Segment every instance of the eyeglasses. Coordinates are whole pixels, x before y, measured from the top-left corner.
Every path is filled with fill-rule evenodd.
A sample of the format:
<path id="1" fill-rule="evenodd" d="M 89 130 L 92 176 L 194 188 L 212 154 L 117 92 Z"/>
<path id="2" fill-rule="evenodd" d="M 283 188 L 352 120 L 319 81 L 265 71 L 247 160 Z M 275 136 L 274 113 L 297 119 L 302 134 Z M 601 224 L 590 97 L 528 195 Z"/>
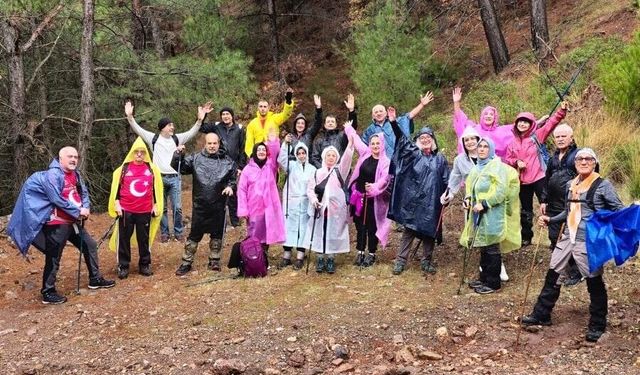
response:
<path id="1" fill-rule="evenodd" d="M 582 162 L 586 162 L 591 163 L 595 162 L 595 159 L 592 157 L 576 157 L 575 160 L 575 162 L 579 163 Z"/>
<path id="2" fill-rule="evenodd" d="M 139 154 L 143 155 L 146 154 L 146 151 L 142 150 L 135 150 L 134 152 L 135 154 Z"/>

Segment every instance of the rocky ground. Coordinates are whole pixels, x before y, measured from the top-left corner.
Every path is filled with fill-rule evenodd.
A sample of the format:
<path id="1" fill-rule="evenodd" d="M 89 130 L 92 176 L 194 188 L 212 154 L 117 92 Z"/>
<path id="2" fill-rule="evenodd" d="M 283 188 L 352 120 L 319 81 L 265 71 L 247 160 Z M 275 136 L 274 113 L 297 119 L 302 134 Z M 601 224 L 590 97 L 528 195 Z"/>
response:
<path id="1" fill-rule="evenodd" d="M 263 279 L 232 279 L 233 271 L 225 269 L 220 275 L 206 270 L 206 246 L 202 243 L 193 272 L 183 279 L 173 274 L 180 261 L 182 246 L 176 242 L 155 245 L 153 256 L 154 277 L 146 278 L 134 273 L 111 290 L 88 291 L 84 266 L 80 294 L 75 294 L 77 253 L 73 247 L 66 248 L 57 288 L 70 299 L 64 306 L 42 306 L 39 293 L 43 256 L 32 248 L 28 263 L 3 238 L 0 242 L 0 364 L 3 374 L 73 374 L 106 373 L 164 374 L 182 373 L 207 374 L 434 374 L 451 373 L 474 374 L 640 374 L 640 265 L 637 260 L 620 268 L 607 267 L 606 276 L 610 300 L 608 333 L 596 344 L 585 343 L 583 337 L 588 317 L 588 296 L 585 283 L 564 290 L 553 316 L 554 326 L 521 332 L 518 347 L 515 343 L 519 328 L 514 318 L 520 314 L 528 272 L 536 245 L 505 257 L 511 279 L 499 293 L 479 297 L 466 287 L 457 295 L 462 255 L 455 240 L 460 230 L 460 208 L 451 208 L 445 215 L 445 244 L 436 248 L 437 275 L 423 276 L 416 261 L 402 276 L 391 276 L 391 264 L 401 234 L 393 233 L 390 247 L 381 253 L 378 265 L 362 270 L 351 265 L 353 254 L 338 257 L 338 271 L 334 276 L 274 269 Z M 541 286 L 549 256 L 545 246 L 541 245 L 526 308 L 528 312 Z M 107 277 L 115 278 L 115 254 L 108 250 L 106 242 L 101 249 L 101 267 Z M 106 230 L 112 220 L 103 215 L 93 215 L 87 227 L 97 238 Z M 226 236 L 226 256 L 230 245 L 244 235 L 244 229 L 235 229 Z M 276 265 L 281 248 L 271 248 L 271 263 Z M 477 264 L 477 254 L 473 255 L 468 275 Z"/>

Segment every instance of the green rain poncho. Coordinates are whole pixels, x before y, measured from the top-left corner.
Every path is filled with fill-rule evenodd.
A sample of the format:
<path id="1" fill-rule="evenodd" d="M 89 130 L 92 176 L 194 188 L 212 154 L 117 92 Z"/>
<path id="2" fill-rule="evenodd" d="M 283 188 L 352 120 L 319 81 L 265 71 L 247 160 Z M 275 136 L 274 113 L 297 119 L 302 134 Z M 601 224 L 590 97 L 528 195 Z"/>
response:
<path id="1" fill-rule="evenodd" d="M 490 148 L 489 156 L 486 161 L 480 160 L 478 164 L 472 168 L 465 182 L 466 190 L 466 197 L 471 199 L 471 208 L 477 203 L 482 203 L 488 208 L 484 210 L 477 229 L 477 233 L 473 247 L 482 247 L 494 244 L 499 244 L 502 253 L 507 253 L 521 247 L 519 191 L 520 187 L 518 174 L 516 170 L 502 162 L 499 158 L 495 157 L 495 148 L 491 140 L 482 139 L 489 144 Z M 474 214 L 470 209 L 460 240 L 461 245 L 468 248 L 472 246 L 474 231 L 473 225 Z"/>

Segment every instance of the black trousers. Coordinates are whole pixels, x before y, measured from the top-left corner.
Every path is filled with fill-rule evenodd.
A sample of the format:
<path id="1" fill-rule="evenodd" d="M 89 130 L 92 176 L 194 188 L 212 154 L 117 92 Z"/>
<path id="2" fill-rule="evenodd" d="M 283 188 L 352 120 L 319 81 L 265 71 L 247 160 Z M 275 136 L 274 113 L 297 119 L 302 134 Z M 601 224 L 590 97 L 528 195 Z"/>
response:
<path id="1" fill-rule="evenodd" d="M 227 204 L 229 215 L 230 225 L 235 226 L 241 225 L 239 219 L 237 215 L 237 192 L 235 188 L 234 190 L 234 194 L 227 199 Z"/>
<path id="2" fill-rule="evenodd" d="M 500 276 L 502 260 L 500 250 L 498 244 L 478 248 L 480 251 L 480 265 L 482 269 L 480 273 L 480 280 L 487 286 L 495 290 L 500 289 L 501 287 L 501 281 Z"/>
<path id="3" fill-rule="evenodd" d="M 192 224 L 190 232 L 187 238 L 189 241 L 196 242 L 200 242 L 205 234 L 209 233 L 212 239 L 222 239 L 224 229 L 225 211 L 223 201 L 215 204 L 205 212 L 196 212 L 194 209 Z"/>
<path id="4" fill-rule="evenodd" d="M 67 241 L 69 241 L 75 246 L 82 251 L 88 271 L 90 280 L 94 280 L 100 277 L 97 249 L 97 244 L 87 231 L 78 226 L 79 233 L 76 233 L 73 224 L 61 224 L 59 225 L 45 225 L 42 230 L 45 238 L 45 264 L 43 272 L 43 285 L 41 291 L 43 294 L 55 291 L 55 283 L 63 251 Z"/>
<path id="5" fill-rule="evenodd" d="M 533 209 L 533 196 L 535 194 L 539 201 L 545 185 L 545 178 L 543 178 L 531 184 L 522 184 L 520 187 L 520 191 L 519 196 L 521 204 L 521 228 L 522 241 L 531 241 L 533 237 L 533 220 L 534 216 Z"/>
<path id="6" fill-rule="evenodd" d="M 368 250 L 370 254 L 374 254 L 376 252 L 379 241 L 376 235 L 377 227 L 375 219 L 374 202 L 374 198 L 368 198 L 366 205 L 366 212 L 364 212 L 364 207 L 361 216 L 353 215 L 353 220 L 355 224 L 357 233 L 357 237 L 356 250 L 364 252 L 368 244 Z"/>
<path id="7" fill-rule="evenodd" d="M 138 263 L 139 267 L 148 266 L 151 262 L 151 255 L 149 245 L 149 232 L 151 217 L 151 213 L 134 213 L 123 211 L 123 215 L 119 220 L 118 259 L 118 264 L 120 269 L 128 269 L 131 261 L 131 238 L 135 229 L 138 246 L 139 259 Z"/>

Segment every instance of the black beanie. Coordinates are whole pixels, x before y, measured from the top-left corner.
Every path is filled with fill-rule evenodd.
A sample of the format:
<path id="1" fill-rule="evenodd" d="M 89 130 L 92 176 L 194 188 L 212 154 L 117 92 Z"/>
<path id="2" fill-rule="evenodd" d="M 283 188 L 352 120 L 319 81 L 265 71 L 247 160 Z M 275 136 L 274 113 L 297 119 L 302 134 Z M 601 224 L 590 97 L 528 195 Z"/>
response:
<path id="1" fill-rule="evenodd" d="M 158 122 L 158 130 L 162 131 L 168 124 L 172 123 L 172 120 L 168 118 L 164 117 L 166 118 L 161 118 Z"/>
<path id="2" fill-rule="evenodd" d="M 229 107 L 223 107 L 219 112 L 219 113 L 221 116 L 223 112 L 229 112 L 234 120 L 235 120 L 235 117 L 233 109 Z"/>

